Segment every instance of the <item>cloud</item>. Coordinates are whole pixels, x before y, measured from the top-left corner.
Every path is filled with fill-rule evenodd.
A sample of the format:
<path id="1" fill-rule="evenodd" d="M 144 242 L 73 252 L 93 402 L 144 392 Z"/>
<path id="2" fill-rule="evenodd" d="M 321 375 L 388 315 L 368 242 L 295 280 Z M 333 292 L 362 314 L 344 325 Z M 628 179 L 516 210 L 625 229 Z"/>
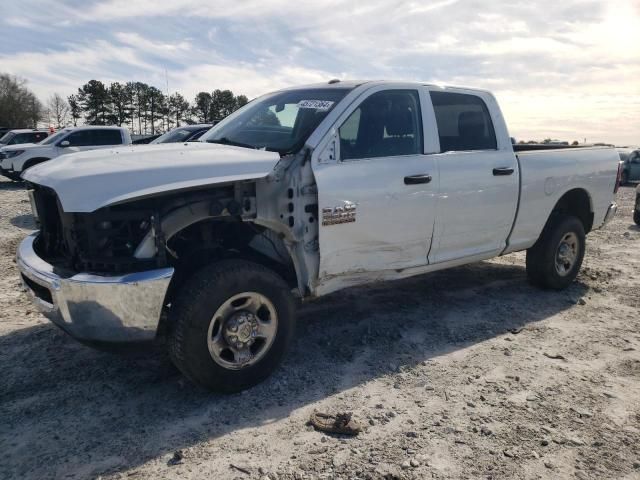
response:
<path id="1" fill-rule="evenodd" d="M 9 5 L 2 23 L 9 42 L 0 58 L 3 69 L 28 78 L 37 92 L 72 91 L 90 78 L 125 81 L 138 80 L 165 86 L 165 68 L 171 90 L 178 89 L 189 99 L 198 91 L 226 87 L 252 97 L 287 85 L 328 80 L 332 78 L 391 78 L 483 87 L 496 91 L 515 136 L 528 138 L 573 131 L 581 138 L 595 136 L 624 143 L 640 142 L 639 117 L 640 79 L 640 8 L 635 0 L 539 0 L 535 2 L 514 2 L 510 0 L 437 0 L 431 3 L 414 0 L 371 0 L 365 3 L 342 0 L 300 0 L 294 4 L 286 0 L 247 0 L 240 2 L 216 0 L 174 0 L 170 2 L 118 0 L 88 1 L 23 0 L 20 5 Z M 54 51 L 42 45 L 60 45 Z"/>

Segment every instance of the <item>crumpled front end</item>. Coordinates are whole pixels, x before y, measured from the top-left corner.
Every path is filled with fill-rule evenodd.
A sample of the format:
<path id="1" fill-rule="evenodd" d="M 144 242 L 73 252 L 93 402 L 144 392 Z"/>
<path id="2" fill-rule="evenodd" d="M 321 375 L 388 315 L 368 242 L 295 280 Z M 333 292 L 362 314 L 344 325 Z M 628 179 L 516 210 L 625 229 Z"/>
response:
<path id="1" fill-rule="evenodd" d="M 34 233 L 23 240 L 17 251 L 17 264 L 21 274 L 23 284 L 38 309 L 55 324 L 74 338 L 87 342 L 113 343 L 147 341 L 155 338 L 163 308 L 166 293 L 174 272 L 173 268 L 163 268 L 128 274 L 109 276 L 104 276 L 85 273 L 68 273 L 60 270 L 39 257 L 34 248 L 39 233 Z"/>

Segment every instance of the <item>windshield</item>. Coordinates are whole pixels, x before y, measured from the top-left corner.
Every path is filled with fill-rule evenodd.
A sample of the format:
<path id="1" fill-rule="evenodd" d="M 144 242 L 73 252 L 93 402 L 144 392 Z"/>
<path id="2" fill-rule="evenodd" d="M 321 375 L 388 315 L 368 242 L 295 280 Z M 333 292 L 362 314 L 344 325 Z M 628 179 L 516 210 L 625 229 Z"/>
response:
<path id="1" fill-rule="evenodd" d="M 235 114 L 232 118 L 211 129 L 200 141 L 235 145 L 258 149 L 262 148 L 284 154 L 297 152 L 319 124 L 334 107 L 351 90 L 344 88 L 318 88 L 293 90 L 272 94 L 249 103 Z"/>
<path id="2" fill-rule="evenodd" d="M 8 144 L 11 140 L 11 139 L 15 137 L 16 134 L 12 132 L 8 132 L 1 137 L 0 138 L 0 144 Z"/>
<path id="3" fill-rule="evenodd" d="M 41 145 L 47 145 L 52 144 L 58 141 L 63 137 L 71 131 L 69 130 L 62 130 L 58 132 L 46 138 L 46 139 L 39 143 Z"/>
<path id="4" fill-rule="evenodd" d="M 150 142 L 150 144 L 167 143 L 176 143 L 184 141 L 188 139 L 193 133 L 193 131 L 181 128 L 176 128 L 162 135 Z"/>

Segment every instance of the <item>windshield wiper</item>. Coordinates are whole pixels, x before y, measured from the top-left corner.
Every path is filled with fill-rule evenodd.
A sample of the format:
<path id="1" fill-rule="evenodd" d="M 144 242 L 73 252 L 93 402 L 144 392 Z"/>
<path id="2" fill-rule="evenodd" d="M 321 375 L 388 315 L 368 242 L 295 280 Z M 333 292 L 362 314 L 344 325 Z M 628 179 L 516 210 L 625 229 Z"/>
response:
<path id="1" fill-rule="evenodd" d="M 245 148 L 256 149 L 257 148 L 253 145 L 247 144 L 239 142 L 233 141 L 226 137 L 221 137 L 223 138 L 206 140 L 208 144 L 209 143 L 214 143 L 241 147 Z"/>

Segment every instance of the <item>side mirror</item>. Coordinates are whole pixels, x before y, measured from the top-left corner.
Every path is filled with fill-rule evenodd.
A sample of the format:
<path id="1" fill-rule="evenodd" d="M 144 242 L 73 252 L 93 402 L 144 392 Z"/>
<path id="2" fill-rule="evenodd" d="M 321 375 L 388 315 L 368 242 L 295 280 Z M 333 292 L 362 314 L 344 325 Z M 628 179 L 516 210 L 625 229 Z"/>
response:
<path id="1" fill-rule="evenodd" d="M 70 142 L 68 140 L 64 140 L 58 144 L 61 147 L 66 147 L 70 146 Z"/>

